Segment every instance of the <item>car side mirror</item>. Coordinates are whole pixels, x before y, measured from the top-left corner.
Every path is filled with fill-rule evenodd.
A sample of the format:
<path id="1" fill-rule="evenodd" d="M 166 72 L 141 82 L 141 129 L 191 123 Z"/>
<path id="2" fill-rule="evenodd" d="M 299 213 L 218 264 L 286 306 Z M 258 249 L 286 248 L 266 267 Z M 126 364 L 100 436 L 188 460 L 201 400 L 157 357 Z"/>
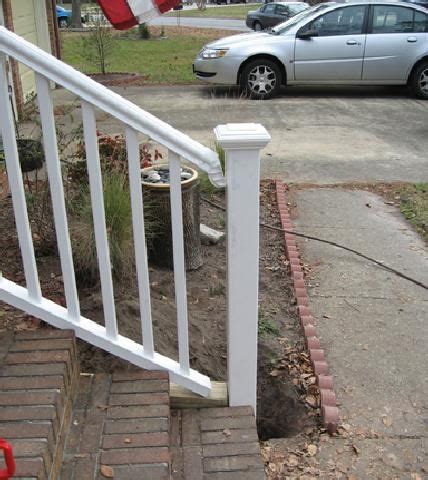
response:
<path id="1" fill-rule="evenodd" d="M 317 37 L 318 35 L 318 31 L 316 30 L 306 30 L 308 31 L 298 32 L 297 34 L 297 38 L 304 40 L 308 40 L 312 38 L 313 37 Z"/>

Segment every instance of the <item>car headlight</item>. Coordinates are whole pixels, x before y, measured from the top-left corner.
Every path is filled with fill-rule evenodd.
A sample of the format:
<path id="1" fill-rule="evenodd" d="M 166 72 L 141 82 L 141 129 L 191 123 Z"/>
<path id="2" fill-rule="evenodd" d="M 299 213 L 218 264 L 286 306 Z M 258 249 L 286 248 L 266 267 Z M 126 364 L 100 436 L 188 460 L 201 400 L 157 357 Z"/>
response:
<path id="1" fill-rule="evenodd" d="M 201 54 L 202 58 L 207 59 L 211 59 L 220 58 L 224 56 L 225 56 L 229 49 L 228 48 L 222 49 L 218 49 L 206 48 L 201 51 Z"/>

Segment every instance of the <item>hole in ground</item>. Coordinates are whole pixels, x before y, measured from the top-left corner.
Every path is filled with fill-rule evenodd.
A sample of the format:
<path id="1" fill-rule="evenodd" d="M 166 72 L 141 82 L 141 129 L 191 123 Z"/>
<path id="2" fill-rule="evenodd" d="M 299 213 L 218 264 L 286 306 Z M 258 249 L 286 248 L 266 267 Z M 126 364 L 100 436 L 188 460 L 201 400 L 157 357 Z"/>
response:
<path id="1" fill-rule="evenodd" d="M 290 376 L 284 372 L 277 376 L 270 375 L 273 369 L 272 360 L 275 356 L 275 351 L 270 348 L 266 343 L 259 343 L 258 374 L 258 399 L 257 422 L 258 435 L 261 441 L 265 441 L 274 438 L 278 438 L 291 437 L 297 435 L 307 428 L 316 426 L 317 422 L 316 417 L 309 416 L 307 408 L 300 399 L 299 393 Z"/>

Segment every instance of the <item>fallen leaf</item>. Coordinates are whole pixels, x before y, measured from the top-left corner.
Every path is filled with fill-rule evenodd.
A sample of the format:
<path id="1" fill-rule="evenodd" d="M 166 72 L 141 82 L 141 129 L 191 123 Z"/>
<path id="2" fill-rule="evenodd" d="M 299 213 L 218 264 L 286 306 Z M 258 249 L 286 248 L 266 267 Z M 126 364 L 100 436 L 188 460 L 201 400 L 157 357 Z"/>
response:
<path id="1" fill-rule="evenodd" d="M 279 370 L 275 369 L 271 371 L 269 375 L 273 377 L 277 377 L 279 374 L 280 373 Z"/>
<path id="2" fill-rule="evenodd" d="M 230 429 L 224 429 L 222 433 L 226 436 L 228 437 L 231 436 L 231 432 Z"/>
<path id="3" fill-rule="evenodd" d="M 112 467 L 105 465 L 101 465 L 100 470 L 102 475 L 107 478 L 114 478 L 114 471 Z"/>
<path id="4" fill-rule="evenodd" d="M 292 454 L 292 455 L 289 456 L 286 462 L 287 464 L 288 465 L 293 467 L 298 465 L 299 463 L 298 457 L 297 456 Z"/>
<path id="5" fill-rule="evenodd" d="M 316 397 L 312 395 L 308 395 L 305 399 L 306 403 L 307 403 L 311 406 L 315 406 L 317 405 L 317 401 Z"/>
<path id="6" fill-rule="evenodd" d="M 332 318 L 328 315 L 323 315 L 323 318 L 329 319 Z"/>
<path id="7" fill-rule="evenodd" d="M 317 451 L 318 450 L 316 445 L 312 444 L 311 444 L 307 446 L 307 451 L 310 457 L 316 455 Z"/>
<path id="8" fill-rule="evenodd" d="M 353 450 L 355 453 L 355 454 L 359 455 L 360 454 L 360 450 L 357 446 L 353 444 L 352 446 Z"/>
<path id="9" fill-rule="evenodd" d="M 390 427 L 391 426 L 393 422 L 392 418 L 388 416 L 384 416 L 382 419 L 383 424 L 388 427 Z"/>
<path id="10" fill-rule="evenodd" d="M 124 441 L 124 443 L 128 444 L 133 442 L 131 440 L 130 438 L 125 438 Z"/>

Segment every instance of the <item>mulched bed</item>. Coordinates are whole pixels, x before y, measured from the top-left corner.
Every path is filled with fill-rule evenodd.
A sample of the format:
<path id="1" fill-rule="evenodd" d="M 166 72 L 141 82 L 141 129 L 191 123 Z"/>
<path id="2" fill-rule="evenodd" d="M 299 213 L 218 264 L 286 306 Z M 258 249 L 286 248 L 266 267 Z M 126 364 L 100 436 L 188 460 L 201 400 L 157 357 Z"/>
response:
<path id="1" fill-rule="evenodd" d="M 148 76 L 136 73 L 112 73 L 104 74 L 98 73 L 96 74 L 89 74 L 88 76 L 99 83 L 108 86 L 140 86 L 146 84 Z"/>
<path id="2" fill-rule="evenodd" d="M 321 430 L 319 426 L 318 392 L 309 358 L 305 351 L 302 334 L 298 321 L 289 270 L 281 235 L 273 230 L 261 228 L 260 245 L 259 343 L 258 410 L 258 427 L 261 440 L 288 437 L 287 446 L 298 444 L 293 449 L 306 452 L 301 458 L 312 458 L 313 446 L 307 450 Z M 203 265 L 199 270 L 187 272 L 191 366 L 217 380 L 226 379 L 226 251 L 224 242 L 214 246 L 203 246 Z M 156 351 L 177 359 L 175 304 L 172 272 L 150 265 L 150 278 Z M 3 197 L 0 201 L 0 269 L 5 277 L 24 285 L 21 258 L 15 230 L 11 199 Z M 141 338 L 138 298 L 135 284 L 127 285 L 114 284 L 119 333 L 137 340 Z M 42 289 L 45 296 L 64 305 L 61 270 L 57 254 L 44 252 L 39 238 L 35 238 L 37 261 Z M 79 340 L 81 367 L 83 372 L 110 371 L 135 367 Z M 0 302 L 0 330 L 48 328 L 43 323 Z M 225 212 L 212 204 L 225 205 L 224 195 L 220 193 L 209 196 L 211 203 L 201 200 L 201 221 L 213 228 L 225 230 Z M 101 296 L 99 286 L 79 289 L 82 314 L 103 324 Z M 261 184 L 261 222 L 280 227 L 273 181 Z M 277 468 L 278 452 L 273 443 L 268 442 L 263 446 L 265 459 L 273 476 Z"/>

